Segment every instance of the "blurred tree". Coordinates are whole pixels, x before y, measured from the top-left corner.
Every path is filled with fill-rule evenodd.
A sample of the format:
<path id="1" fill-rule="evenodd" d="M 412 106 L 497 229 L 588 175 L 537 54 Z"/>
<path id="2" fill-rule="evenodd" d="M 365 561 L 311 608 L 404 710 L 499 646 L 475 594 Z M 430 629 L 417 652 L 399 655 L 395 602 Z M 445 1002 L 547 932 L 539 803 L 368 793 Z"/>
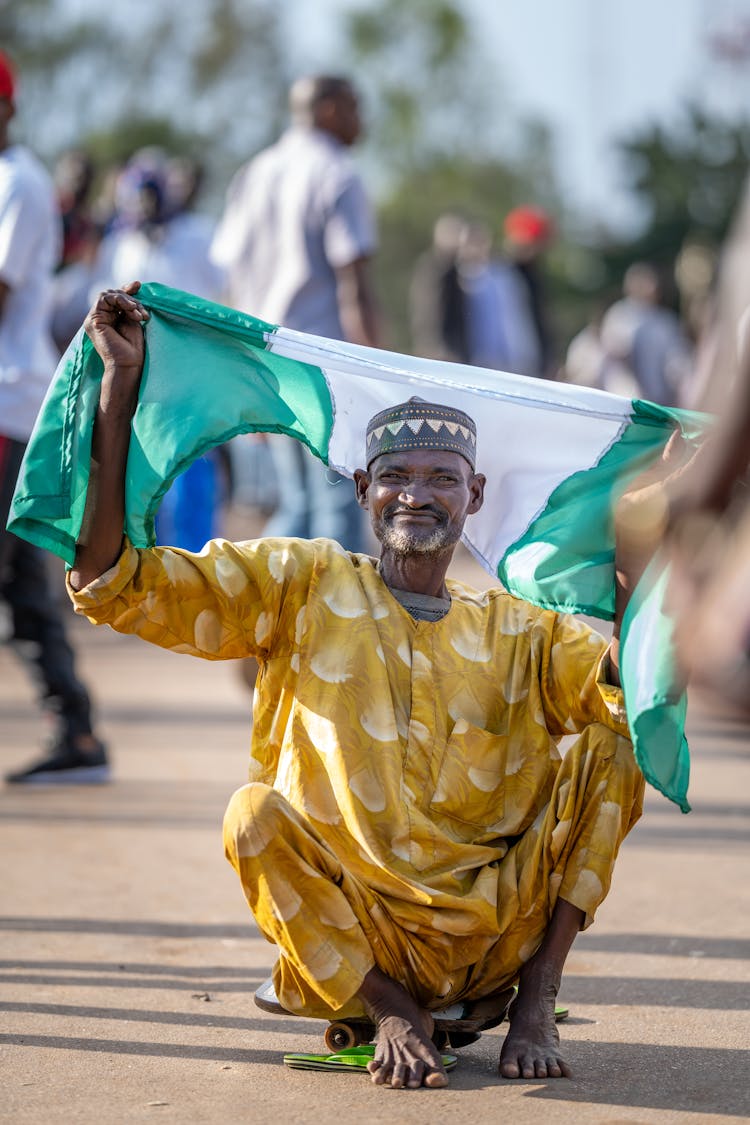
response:
<path id="1" fill-rule="evenodd" d="M 350 13 L 346 22 L 346 53 L 354 60 L 357 83 L 364 89 L 373 161 L 373 180 L 382 199 L 379 210 L 380 248 L 374 267 L 392 346 L 404 351 L 410 348 L 408 324 L 408 289 L 416 259 L 430 244 L 435 220 L 447 210 L 487 223 L 496 236 L 499 249 L 503 218 L 509 209 L 523 202 L 535 202 L 560 218 L 562 203 L 555 176 L 551 134 L 544 123 L 498 112 L 503 98 L 496 60 L 488 61 L 465 5 L 457 0 L 371 0 Z M 565 271 L 558 266 L 562 259 L 559 246 L 551 256 L 554 289 L 565 289 Z"/>
<path id="2" fill-rule="evenodd" d="M 270 0 L 191 0 L 188 19 L 184 0 L 159 0 L 159 4 L 133 3 L 120 7 L 75 4 L 67 0 L 0 0 L 0 41 L 17 64 L 21 87 L 19 126 L 26 139 L 48 160 L 66 146 L 83 144 L 92 133 L 101 146 L 104 133 L 112 134 L 112 148 L 118 148 L 117 136 L 131 135 L 136 148 L 142 135 L 164 132 L 160 125 L 168 120 L 184 151 L 185 138 L 193 137 L 193 153 L 215 168 L 222 187 L 235 165 L 274 136 L 284 115 L 284 97 L 287 81 L 280 55 L 277 6 Z"/>
<path id="3" fill-rule="evenodd" d="M 619 281 L 625 268 L 635 260 L 648 259 L 670 273 L 676 258 L 686 240 L 717 246 L 723 241 L 747 176 L 750 157 L 750 120 L 732 121 L 712 114 L 696 105 L 688 105 L 680 121 L 674 127 L 651 125 L 623 139 L 619 147 L 629 185 L 636 196 L 643 203 L 646 215 L 642 230 L 631 240 L 601 245 L 602 255 L 608 280 Z"/>

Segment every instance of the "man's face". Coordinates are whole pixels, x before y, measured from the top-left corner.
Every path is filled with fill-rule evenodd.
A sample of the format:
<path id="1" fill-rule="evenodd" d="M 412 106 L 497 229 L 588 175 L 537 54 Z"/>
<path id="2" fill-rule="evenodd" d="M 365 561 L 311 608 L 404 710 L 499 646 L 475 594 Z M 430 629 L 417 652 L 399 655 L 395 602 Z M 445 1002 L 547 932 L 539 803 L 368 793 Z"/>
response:
<path id="1" fill-rule="evenodd" d="M 416 450 L 383 454 L 373 460 L 368 473 L 359 469 L 355 475 L 358 501 L 369 512 L 374 533 L 384 548 L 398 555 L 437 555 L 453 548 L 460 538 L 466 516 L 478 511 L 481 506 L 485 479 L 481 474 L 474 474 L 468 462 L 457 452 L 437 450 Z"/>
<path id="2" fill-rule="evenodd" d="M 362 128 L 359 101 L 353 88 L 345 86 L 338 93 L 323 100 L 320 104 L 318 112 L 318 124 L 332 134 L 344 145 L 349 146 L 354 145 L 361 133 Z"/>

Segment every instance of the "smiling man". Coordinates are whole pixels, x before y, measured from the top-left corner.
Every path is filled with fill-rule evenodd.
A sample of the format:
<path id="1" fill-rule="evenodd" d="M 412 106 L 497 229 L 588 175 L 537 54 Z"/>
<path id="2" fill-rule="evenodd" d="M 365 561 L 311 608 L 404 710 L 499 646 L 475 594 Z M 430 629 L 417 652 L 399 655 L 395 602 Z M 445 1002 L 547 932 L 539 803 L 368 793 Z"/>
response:
<path id="1" fill-rule="evenodd" d="M 224 825 L 226 851 L 262 933 L 279 948 L 273 986 L 285 1009 L 315 1017 L 371 1017 L 377 1028 L 372 1081 L 397 1088 L 446 1086 L 447 1076 L 432 1038 L 432 1012 L 459 1000 L 480 1010 L 518 984 L 498 1068 L 506 1079 L 568 1075 L 554 1021 L 554 1004 L 565 959 L 578 930 L 591 922 L 609 887 L 617 849 L 641 811 L 643 779 L 633 759 L 618 678 L 617 649 L 570 617 L 539 609 L 498 589 L 480 593 L 445 576 L 465 520 L 482 507 L 485 479 L 477 470 L 474 421 L 453 407 L 411 399 L 372 418 L 355 490 L 381 544 L 380 559 L 347 552 L 331 540 L 265 539 L 247 543 L 211 542 L 199 556 L 170 548 L 136 549 L 123 539 L 125 466 L 144 353 L 141 323 L 147 316 L 134 285 L 101 295 L 85 326 L 105 365 L 93 444 L 94 475 L 85 530 L 69 580 L 77 611 L 173 650 L 213 659 L 256 656 L 261 666 L 255 702 L 249 782 L 231 798 Z M 571 732 L 579 735 L 562 759 L 557 742 Z"/>

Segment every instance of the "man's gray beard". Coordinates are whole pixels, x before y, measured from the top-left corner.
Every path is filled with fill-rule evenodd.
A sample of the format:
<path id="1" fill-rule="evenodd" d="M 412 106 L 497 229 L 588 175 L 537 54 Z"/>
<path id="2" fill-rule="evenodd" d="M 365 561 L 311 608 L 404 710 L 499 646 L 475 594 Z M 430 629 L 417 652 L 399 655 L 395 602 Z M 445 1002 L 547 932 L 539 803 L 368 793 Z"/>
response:
<path id="1" fill-rule="evenodd" d="M 375 533 L 383 548 L 390 550 L 396 555 L 405 556 L 417 554 L 422 555 L 438 555 L 454 547 L 460 537 L 460 531 L 446 526 L 437 527 L 426 537 L 395 527 L 382 521 L 375 529 Z"/>

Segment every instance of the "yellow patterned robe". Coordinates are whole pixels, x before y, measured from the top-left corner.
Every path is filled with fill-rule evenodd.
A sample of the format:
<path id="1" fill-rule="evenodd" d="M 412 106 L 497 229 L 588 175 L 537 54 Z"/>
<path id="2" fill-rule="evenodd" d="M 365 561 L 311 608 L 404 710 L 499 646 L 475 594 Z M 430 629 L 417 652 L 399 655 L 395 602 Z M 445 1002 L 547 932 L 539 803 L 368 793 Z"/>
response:
<path id="1" fill-rule="evenodd" d="M 373 558 L 348 553 L 329 540 L 267 539 L 244 543 L 212 542 L 197 556 L 175 549 L 125 550 L 113 570 L 72 596 L 76 609 L 91 619 L 176 651 L 215 660 L 255 655 L 261 664 L 255 698 L 249 784 L 234 795 L 225 820 L 225 845 L 261 929 L 281 950 L 275 985 L 285 1006 L 311 1015 L 359 1011 L 355 996 L 364 974 L 376 963 L 428 1005 L 484 994 L 516 979 L 520 966 L 537 948 L 559 894 L 585 912 L 589 923 L 607 891 L 618 846 L 641 811 L 643 781 L 633 759 L 620 691 L 602 681 L 606 642 L 572 617 L 539 609 L 497 589 L 481 593 L 450 579 L 451 611 L 439 622 L 416 622 L 390 593 Z M 561 763 L 557 740 L 573 732 L 583 732 Z"/>

